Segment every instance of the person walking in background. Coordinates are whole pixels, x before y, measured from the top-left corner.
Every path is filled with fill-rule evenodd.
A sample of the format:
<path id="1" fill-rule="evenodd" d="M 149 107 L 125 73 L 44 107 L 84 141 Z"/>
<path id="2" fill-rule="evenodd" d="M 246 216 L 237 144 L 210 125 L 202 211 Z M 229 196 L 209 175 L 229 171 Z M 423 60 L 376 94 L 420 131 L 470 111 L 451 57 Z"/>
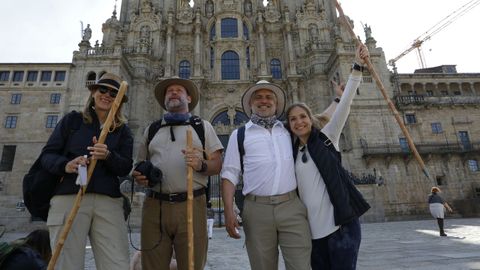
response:
<path id="1" fill-rule="evenodd" d="M 212 239 L 213 233 L 213 229 L 215 218 L 215 214 L 212 208 L 210 203 L 208 208 L 207 206 L 207 219 L 208 237 L 210 239 Z"/>
<path id="2" fill-rule="evenodd" d="M 128 175 L 132 168 L 133 137 L 122 111 L 123 104 L 129 99 L 125 96 L 114 117 L 113 124 L 109 129 L 109 133 L 104 143 L 96 142 L 99 136 L 117 94 L 122 81 L 120 77 L 111 73 L 105 73 L 96 83 L 88 86 L 90 92 L 83 113 L 73 111 L 65 116 L 57 125 L 42 152 L 42 166 L 52 173 L 63 176 L 63 180 L 59 182 L 51 202 L 47 220 L 52 248 L 57 243 L 67 217 L 72 208 L 77 193 L 80 187 L 76 183 L 79 170 L 79 166 L 85 166 L 89 163 L 89 159 L 97 159 L 97 163 L 88 185 L 79 210 L 56 265 L 56 269 L 84 269 L 85 248 L 88 236 L 91 243 L 97 270 L 114 269 L 129 270 L 129 253 L 126 222 L 124 218 L 123 201 L 118 177 Z M 72 121 L 78 121 L 79 125 L 78 130 L 72 130 L 67 139 L 63 132 L 65 125 L 70 126 Z"/>
<path id="3" fill-rule="evenodd" d="M 433 217 L 437 219 L 438 226 L 439 228 L 439 232 L 440 236 L 447 236 L 447 235 L 444 231 L 444 217 L 445 207 L 449 212 L 453 212 L 452 208 L 448 205 L 448 203 L 437 193 L 441 193 L 441 192 L 440 188 L 436 187 L 432 187 L 431 189 L 431 193 L 428 197 L 428 200 L 430 212 Z"/>
<path id="4" fill-rule="evenodd" d="M 313 117 L 310 109 L 306 104 L 298 103 L 292 105 L 286 110 L 287 122 L 287 128 L 294 134 L 294 143 L 293 150 L 295 161 L 295 170 L 297 179 L 299 196 L 307 208 L 308 218 L 312 235 L 312 245 L 311 262 L 312 270 L 329 269 L 355 269 L 361 240 L 361 230 L 358 218 L 369 209 L 369 205 L 353 185 L 346 170 L 342 167 L 338 144 L 340 136 L 350 111 L 351 104 L 361 80 L 364 61 L 369 55 L 366 46 L 362 45 L 356 49 L 356 57 L 350 77 L 345 88 L 345 92 L 334 111 L 330 120 L 326 117 L 321 129 L 318 117 Z M 337 94 L 341 93 L 341 89 L 336 89 Z M 334 83 L 335 88 L 342 88 Z"/>

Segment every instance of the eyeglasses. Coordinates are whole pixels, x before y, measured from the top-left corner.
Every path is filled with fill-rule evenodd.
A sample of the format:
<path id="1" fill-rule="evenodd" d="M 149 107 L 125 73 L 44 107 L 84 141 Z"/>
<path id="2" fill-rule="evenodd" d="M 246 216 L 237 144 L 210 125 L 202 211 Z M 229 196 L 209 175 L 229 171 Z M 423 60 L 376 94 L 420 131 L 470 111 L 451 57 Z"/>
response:
<path id="1" fill-rule="evenodd" d="M 118 91 L 116 90 L 103 87 L 99 87 L 98 90 L 101 94 L 106 94 L 108 92 L 110 96 L 110 97 L 115 98 L 117 95 Z"/>
<path id="2" fill-rule="evenodd" d="M 308 161 L 306 153 L 306 145 L 302 146 L 299 150 L 300 150 L 301 153 L 302 151 L 302 155 L 301 159 L 303 163 L 306 163 Z"/>

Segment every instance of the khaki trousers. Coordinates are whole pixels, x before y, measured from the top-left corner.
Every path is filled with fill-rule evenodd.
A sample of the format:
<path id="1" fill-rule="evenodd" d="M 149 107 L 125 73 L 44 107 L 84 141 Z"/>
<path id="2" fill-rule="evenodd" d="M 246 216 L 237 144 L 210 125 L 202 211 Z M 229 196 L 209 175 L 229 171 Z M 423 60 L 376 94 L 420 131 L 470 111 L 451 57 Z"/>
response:
<path id="1" fill-rule="evenodd" d="M 57 261 L 55 269 L 82 270 L 86 268 L 84 266 L 87 237 L 89 237 L 95 260 L 96 269 L 101 270 L 129 270 L 129 250 L 126 224 L 124 220 L 123 209 L 123 198 L 114 198 L 104 195 L 88 193 L 84 195 L 80 208 L 65 242 L 59 258 Z M 73 205 L 76 195 L 57 195 L 52 198 L 47 223 L 49 229 L 51 246 L 53 251 L 64 225 Z"/>
<path id="2" fill-rule="evenodd" d="M 173 248 L 175 251 L 178 270 L 188 270 L 188 244 L 186 208 L 188 202 L 171 203 L 152 198 L 146 197 L 143 207 L 142 220 L 141 242 L 142 252 L 142 270 L 170 269 L 169 267 L 172 256 Z M 196 270 L 203 270 L 206 263 L 208 246 L 206 218 L 206 199 L 204 194 L 193 199 L 193 216 L 194 238 L 194 265 Z"/>
<path id="3" fill-rule="evenodd" d="M 245 241 L 250 264 L 252 270 L 278 270 L 278 246 L 280 246 L 283 256 L 285 264 L 287 270 L 310 270 L 311 240 L 310 230 L 307 218 L 307 212 L 305 207 L 298 197 L 295 191 L 283 195 L 279 201 L 277 196 L 263 197 L 253 196 L 247 195 L 244 202 L 244 210 L 242 216 L 243 223 L 246 239 Z"/>

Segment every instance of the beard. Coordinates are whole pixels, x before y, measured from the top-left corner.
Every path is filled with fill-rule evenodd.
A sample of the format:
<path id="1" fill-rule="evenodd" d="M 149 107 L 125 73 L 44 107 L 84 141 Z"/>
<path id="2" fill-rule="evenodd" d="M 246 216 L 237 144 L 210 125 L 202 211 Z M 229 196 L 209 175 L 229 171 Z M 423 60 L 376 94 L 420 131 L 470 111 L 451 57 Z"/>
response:
<path id="1" fill-rule="evenodd" d="M 178 99 L 174 98 L 175 99 L 170 99 L 166 101 L 165 102 L 165 106 L 168 112 L 169 111 L 175 111 L 179 109 L 188 108 L 188 102 L 186 98 L 184 97 L 179 97 Z"/>

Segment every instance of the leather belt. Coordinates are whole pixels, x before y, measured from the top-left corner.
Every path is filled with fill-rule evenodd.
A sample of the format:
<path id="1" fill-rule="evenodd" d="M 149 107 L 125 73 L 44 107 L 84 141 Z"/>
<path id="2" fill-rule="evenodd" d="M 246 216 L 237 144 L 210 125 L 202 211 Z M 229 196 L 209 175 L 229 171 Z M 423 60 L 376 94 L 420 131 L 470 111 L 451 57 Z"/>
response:
<path id="1" fill-rule="evenodd" d="M 187 192 L 183 192 L 173 193 L 168 194 L 156 192 L 152 190 L 147 190 L 146 195 L 147 196 L 151 198 L 157 199 L 168 202 L 173 203 L 183 202 L 187 200 Z M 205 188 L 201 188 L 193 191 L 193 196 L 196 197 L 203 195 L 206 191 Z"/>
<path id="2" fill-rule="evenodd" d="M 287 193 L 282 194 L 278 195 L 268 196 L 260 196 L 249 194 L 244 197 L 248 200 L 253 201 L 260 203 L 267 204 L 279 204 L 283 202 L 288 201 L 297 197 L 296 189 Z"/>

